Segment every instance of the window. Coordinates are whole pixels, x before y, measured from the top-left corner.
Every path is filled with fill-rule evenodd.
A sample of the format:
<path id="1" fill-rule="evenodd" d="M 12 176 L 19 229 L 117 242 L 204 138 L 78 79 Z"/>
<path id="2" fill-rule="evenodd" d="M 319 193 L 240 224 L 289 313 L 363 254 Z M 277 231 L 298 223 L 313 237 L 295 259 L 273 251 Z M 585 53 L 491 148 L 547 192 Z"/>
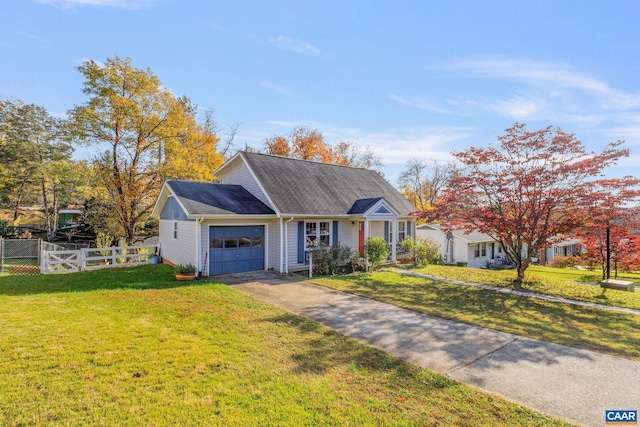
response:
<path id="1" fill-rule="evenodd" d="M 402 221 L 400 222 L 398 222 L 398 243 L 402 243 L 405 240 L 406 236 L 406 222 Z"/>
<path id="2" fill-rule="evenodd" d="M 480 255 L 480 245 L 478 244 L 476 244 L 474 250 L 474 255 L 477 259 Z"/>
<path id="3" fill-rule="evenodd" d="M 484 243 L 481 243 L 481 255 L 482 257 L 486 257 L 487 253 L 487 246 L 486 242 L 482 242 Z"/>
<path id="4" fill-rule="evenodd" d="M 305 250 L 315 247 L 320 246 L 329 246 L 331 241 L 330 222 L 305 222 Z"/>
<path id="5" fill-rule="evenodd" d="M 173 239 L 176 240 L 178 239 L 178 221 L 173 221 Z"/>

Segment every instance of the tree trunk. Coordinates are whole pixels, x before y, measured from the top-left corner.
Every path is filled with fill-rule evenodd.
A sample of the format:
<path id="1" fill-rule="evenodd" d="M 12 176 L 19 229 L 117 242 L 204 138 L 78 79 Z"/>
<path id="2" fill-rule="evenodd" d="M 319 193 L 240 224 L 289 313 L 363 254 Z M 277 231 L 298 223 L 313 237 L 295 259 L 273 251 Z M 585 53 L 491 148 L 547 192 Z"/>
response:
<path id="1" fill-rule="evenodd" d="M 514 281 L 514 285 L 515 289 L 521 289 L 524 280 L 526 267 L 524 262 L 519 261 L 521 262 L 517 262 L 517 276 L 515 280 Z"/>
<path id="2" fill-rule="evenodd" d="M 52 233 L 51 218 L 48 201 L 46 187 L 44 179 L 41 184 L 43 200 L 45 220 L 45 226 L 47 234 L 47 242 L 51 242 L 53 239 Z"/>

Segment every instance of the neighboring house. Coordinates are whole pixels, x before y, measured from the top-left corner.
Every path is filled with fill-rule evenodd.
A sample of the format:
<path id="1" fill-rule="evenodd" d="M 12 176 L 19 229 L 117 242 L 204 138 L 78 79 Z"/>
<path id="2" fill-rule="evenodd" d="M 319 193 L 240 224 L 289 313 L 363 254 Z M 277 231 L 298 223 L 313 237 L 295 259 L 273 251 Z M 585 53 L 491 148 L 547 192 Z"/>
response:
<path id="1" fill-rule="evenodd" d="M 151 215 L 159 219 L 161 253 L 164 260 L 174 264 L 193 263 L 201 274 L 209 275 L 269 269 L 284 272 L 308 268 L 308 252 L 317 245 L 345 245 L 363 254 L 365 239 L 370 236 L 384 237 L 392 248 L 391 259 L 395 260 L 396 250 L 400 241 L 415 232 L 415 218 L 408 214 L 418 210 L 375 171 L 250 152 L 239 152 L 214 173 L 219 180 L 217 184 L 176 180 L 165 182 Z"/>
<path id="2" fill-rule="evenodd" d="M 454 230 L 448 233 L 444 231 L 438 223 L 431 223 L 418 226 L 416 232 L 416 236 L 420 238 L 431 239 L 440 245 L 439 253 L 443 258 L 445 264 L 465 264 L 470 267 L 477 268 L 487 267 L 489 265 L 499 265 L 507 262 L 506 257 L 501 248 L 498 242 L 486 234 L 475 231 L 468 234 L 464 231 L 460 230 Z"/>
<path id="3" fill-rule="evenodd" d="M 570 256 L 578 253 L 582 251 L 582 242 L 577 239 L 565 239 L 546 247 L 543 252 L 542 250 L 540 263 L 544 265 L 548 264 L 554 257 L 561 256 Z"/>

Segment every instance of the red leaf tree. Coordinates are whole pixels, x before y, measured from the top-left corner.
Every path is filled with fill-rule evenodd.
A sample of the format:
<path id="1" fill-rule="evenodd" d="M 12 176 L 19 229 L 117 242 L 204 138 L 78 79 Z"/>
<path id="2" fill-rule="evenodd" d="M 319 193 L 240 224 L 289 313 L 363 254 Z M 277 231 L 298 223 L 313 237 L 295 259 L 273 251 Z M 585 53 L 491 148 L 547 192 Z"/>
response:
<path id="1" fill-rule="evenodd" d="M 603 279 L 609 279 L 611 263 L 613 261 L 616 278 L 618 269 L 630 270 L 640 268 L 640 237 L 639 233 L 640 223 L 640 212 L 627 206 L 628 202 L 637 198 L 640 192 L 636 187 L 640 184 L 640 180 L 632 177 L 625 177 L 620 179 L 606 180 L 599 181 L 598 186 L 593 189 L 595 196 L 591 199 L 593 203 L 584 210 L 584 216 L 580 227 L 573 231 L 573 235 L 581 240 L 586 251 L 583 256 L 589 261 L 600 266 L 603 273 Z"/>
<path id="2" fill-rule="evenodd" d="M 498 137 L 499 147 L 474 148 L 452 153 L 464 166 L 451 181 L 442 198 L 436 202 L 433 210 L 419 213 L 420 217 L 428 220 L 441 219 L 445 227 L 470 231 L 477 230 L 490 236 L 497 241 L 516 267 L 517 277 L 514 283 L 516 287 L 520 286 L 532 258 L 555 237 L 567 233 L 580 224 L 586 207 L 597 205 L 596 198 L 604 196 L 593 189 L 598 186 L 598 178 L 605 167 L 615 164 L 620 158 L 629 154 L 628 150 L 619 148 L 623 141 L 611 143 L 600 153 L 588 152 L 580 141 L 573 135 L 551 126 L 535 131 L 528 131 L 525 125 L 517 123 L 511 128 L 506 130 L 503 136 Z M 613 182 L 607 188 L 613 188 Z"/>

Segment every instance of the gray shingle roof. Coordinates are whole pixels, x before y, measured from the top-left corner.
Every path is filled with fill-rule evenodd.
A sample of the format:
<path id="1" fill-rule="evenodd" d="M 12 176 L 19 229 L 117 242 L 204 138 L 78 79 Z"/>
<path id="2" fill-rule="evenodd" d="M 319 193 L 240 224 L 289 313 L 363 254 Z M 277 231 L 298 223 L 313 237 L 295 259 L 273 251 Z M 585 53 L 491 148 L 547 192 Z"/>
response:
<path id="1" fill-rule="evenodd" d="M 346 215 L 357 201 L 363 199 L 383 198 L 403 216 L 418 210 L 377 172 L 370 170 L 324 163 L 300 160 L 257 153 L 241 152 L 242 156 L 250 167 L 277 208 L 284 214 L 333 215 Z"/>
<path id="2" fill-rule="evenodd" d="M 221 214 L 274 214 L 274 211 L 250 193 L 243 187 L 239 185 L 230 185 L 177 180 L 167 181 L 167 184 L 175 195 L 186 209 L 188 214 L 198 215 Z"/>

